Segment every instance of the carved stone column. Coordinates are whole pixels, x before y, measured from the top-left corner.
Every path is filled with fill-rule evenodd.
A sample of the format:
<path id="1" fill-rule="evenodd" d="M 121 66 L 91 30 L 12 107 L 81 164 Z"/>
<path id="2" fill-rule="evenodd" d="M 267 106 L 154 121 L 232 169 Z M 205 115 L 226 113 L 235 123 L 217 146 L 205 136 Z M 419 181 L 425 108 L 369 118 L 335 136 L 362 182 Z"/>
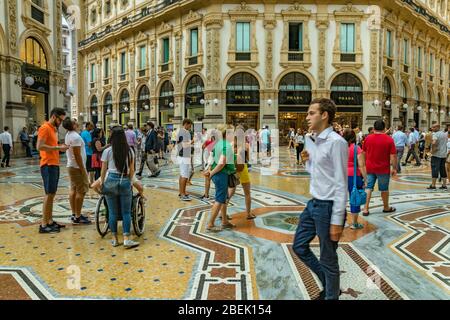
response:
<path id="1" fill-rule="evenodd" d="M 316 22 L 316 26 L 319 30 L 318 45 L 319 49 L 318 66 L 318 89 L 316 93 L 318 97 L 328 97 L 328 92 L 326 88 L 326 33 L 329 25 L 329 21 L 324 17 L 319 16 Z"/>
<path id="2" fill-rule="evenodd" d="M 260 113 L 260 128 L 264 125 L 269 125 L 270 128 L 278 128 L 278 102 L 276 96 L 277 91 L 273 89 L 273 31 L 277 23 L 275 19 L 264 20 L 264 26 L 266 30 L 266 51 L 265 66 L 266 84 L 266 88 L 265 92 L 261 94 Z M 268 103 L 269 100 L 273 102 Z M 254 128 L 255 130 L 258 128 Z"/>
<path id="3" fill-rule="evenodd" d="M 205 106 L 205 114 L 204 123 L 207 128 L 211 128 L 226 122 L 226 94 L 221 89 L 222 87 L 220 71 L 220 39 L 221 41 L 220 32 L 223 25 L 223 22 L 221 14 L 213 14 L 206 17 L 205 21 L 206 31 L 206 86 L 204 91 L 206 103 Z M 217 105 L 213 103 L 214 99 L 218 99 L 218 103 Z"/>
<path id="4" fill-rule="evenodd" d="M 135 125 L 137 125 L 137 122 L 135 121 L 136 117 L 136 103 L 135 96 L 136 72 L 135 53 L 135 49 L 134 45 L 130 46 L 129 50 L 130 56 L 130 69 L 129 73 L 130 79 L 130 111 L 129 109 L 130 114 L 130 118 L 129 122 L 131 122 Z"/>

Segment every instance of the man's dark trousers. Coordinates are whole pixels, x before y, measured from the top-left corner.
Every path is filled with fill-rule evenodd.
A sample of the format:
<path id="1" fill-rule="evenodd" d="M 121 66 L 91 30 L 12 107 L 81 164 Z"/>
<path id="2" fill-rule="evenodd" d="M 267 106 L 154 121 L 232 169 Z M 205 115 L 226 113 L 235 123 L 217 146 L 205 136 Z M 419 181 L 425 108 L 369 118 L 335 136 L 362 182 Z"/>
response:
<path id="1" fill-rule="evenodd" d="M 300 216 L 300 220 L 296 232 L 293 245 L 293 250 L 296 254 L 318 277 L 322 283 L 325 291 L 325 300 L 335 300 L 339 298 L 340 288 L 340 273 L 337 254 L 338 242 L 330 240 L 330 223 L 333 205 L 333 201 L 313 199 L 307 202 L 307 206 Z M 320 262 L 310 248 L 310 242 L 314 239 L 316 235 L 319 237 L 320 247 Z"/>
<path id="2" fill-rule="evenodd" d="M 10 154 L 11 146 L 8 144 L 3 144 L 2 147 L 4 154 L 4 156 L 2 160 L 2 164 L 9 166 L 10 158 Z"/>

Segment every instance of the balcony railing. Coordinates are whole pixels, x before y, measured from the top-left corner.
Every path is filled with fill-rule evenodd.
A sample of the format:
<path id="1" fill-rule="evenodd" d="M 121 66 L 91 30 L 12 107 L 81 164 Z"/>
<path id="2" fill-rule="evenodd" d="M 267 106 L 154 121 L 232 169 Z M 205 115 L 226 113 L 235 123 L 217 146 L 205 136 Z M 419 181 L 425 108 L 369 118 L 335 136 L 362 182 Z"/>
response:
<path id="1" fill-rule="evenodd" d="M 432 82 L 434 81 L 434 76 L 430 75 L 429 77 L 429 81 Z"/>
<path id="2" fill-rule="evenodd" d="M 109 85 L 109 77 L 108 79 L 104 79 L 104 85 Z"/>
<path id="3" fill-rule="evenodd" d="M 167 62 L 166 64 L 162 64 L 161 67 L 161 72 L 165 72 L 169 70 L 169 65 Z"/>
<path id="4" fill-rule="evenodd" d="M 123 74 L 119 76 L 120 81 L 125 81 L 126 79 L 126 74 Z"/>
<path id="5" fill-rule="evenodd" d="M 173 4 L 182 1 L 180 0 L 164 0 L 155 5 L 151 5 L 143 8 L 137 13 L 124 18 L 119 22 L 111 26 L 109 26 L 102 31 L 97 33 L 94 33 L 89 37 L 79 42 L 79 47 L 82 47 L 98 39 L 100 39 L 125 27 L 128 25 L 133 24 L 142 20 L 151 15 L 154 15 L 162 11 L 167 7 Z"/>
<path id="6" fill-rule="evenodd" d="M 289 52 L 288 55 L 288 61 L 303 61 L 303 53 L 299 52 Z"/>
<path id="7" fill-rule="evenodd" d="M 91 82 L 90 85 L 91 90 L 92 89 L 95 88 L 95 82 Z"/>
<path id="8" fill-rule="evenodd" d="M 243 52 L 238 52 L 237 54 L 236 52 L 235 60 L 238 61 L 250 61 L 251 59 L 251 53 Z"/>
<path id="9" fill-rule="evenodd" d="M 403 72 L 405 73 L 409 73 L 409 66 L 405 65 L 403 67 Z"/>
<path id="10" fill-rule="evenodd" d="M 146 75 L 146 71 L 144 68 L 143 70 L 139 70 L 138 72 L 138 76 L 141 77 L 147 76 Z"/>
<path id="11" fill-rule="evenodd" d="M 345 54 L 341 54 L 341 62 L 355 62 L 356 60 L 356 56 L 355 54 L 343 53 Z"/>
<path id="12" fill-rule="evenodd" d="M 441 78 L 440 83 L 441 87 L 444 83 L 444 82 Z"/>
<path id="13" fill-rule="evenodd" d="M 422 78 L 422 71 L 418 71 L 417 75 L 418 75 L 419 78 Z"/>
<path id="14" fill-rule="evenodd" d="M 192 56 L 194 57 L 190 57 L 188 60 L 189 65 L 194 65 L 198 64 L 198 56 Z"/>

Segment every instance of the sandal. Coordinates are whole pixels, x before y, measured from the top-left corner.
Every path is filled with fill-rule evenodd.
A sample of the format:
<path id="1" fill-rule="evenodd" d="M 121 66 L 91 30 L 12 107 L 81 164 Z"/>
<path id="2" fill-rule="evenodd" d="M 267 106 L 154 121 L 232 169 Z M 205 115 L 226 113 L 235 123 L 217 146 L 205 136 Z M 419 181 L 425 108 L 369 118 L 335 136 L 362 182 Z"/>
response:
<path id="1" fill-rule="evenodd" d="M 210 233 L 214 233 L 219 232 L 223 230 L 221 227 L 215 226 L 213 227 L 208 227 L 207 226 L 206 231 Z"/>
<path id="2" fill-rule="evenodd" d="M 253 214 L 251 214 L 247 216 L 247 220 L 252 220 L 256 218 L 257 217 Z"/>
<path id="3" fill-rule="evenodd" d="M 389 210 L 383 210 L 383 213 L 389 213 L 397 211 L 396 210 L 396 208 L 392 207 L 390 207 Z"/>
<path id="4" fill-rule="evenodd" d="M 231 229 L 236 227 L 237 226 L 229 222 L 226 224 L 222 224 L 222 229 Z"/>

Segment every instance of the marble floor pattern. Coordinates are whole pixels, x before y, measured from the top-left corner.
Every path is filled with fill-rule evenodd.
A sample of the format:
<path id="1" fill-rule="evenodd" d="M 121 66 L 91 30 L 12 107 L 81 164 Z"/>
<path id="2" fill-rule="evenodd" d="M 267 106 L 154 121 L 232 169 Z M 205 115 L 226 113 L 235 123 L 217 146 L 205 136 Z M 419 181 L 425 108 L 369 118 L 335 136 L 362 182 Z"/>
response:
<path id="1" fill-rule="evenodd" d="M 71 226 L 70 221 L 70 207 L 68 201 L 68 178 L 66 170 L 62 168 L 59 188 L 54 207 L 54 217 L 68 226 L 58 234 L 48 235 L 38 234 L 38 225 L 42 212 L 43 189 L 37 160 L 13 159 L 11 168 L 0 170 L 0 299 L 223 299 L 236 300 L 281 299 L 315 299 L 322 288 L 316 276 L 292 252 L 292 242 L 300 214 L 309 198 L 309 175 L 302 166 L 295 165 L 295 153 L 282 148 L 278 162 L 251 165 L 253 213 L 257 216 L 254 220 L 246 220 L 243 189 L 239 187 L 229 206 L 229 213 L 236 228 L 218 233 L 206 233 L 206 222 L 209 216 L 212 200 L 204 201 L 200 199 L 204 192 L 204 180 L 198 168 L 188 189 L 195 199 L 188 203 L 178 200 L 178 169 L 171 164 L 163 167 L 162 174 L 157 178 L 143 178 L 147 199 L 145 232 L 139 239 L 140 247 L 127 251 L 122 247 L 112 248 L 109 235 L 101 239 L 94 224 L 87 226 Z M 450 299 L 450 193 L 446 191 L 426 191 L 431 172 L 427 163 L 420 167 L 406 167 L 400 175 L 391 181 L 391 204 L 398 209 L 394 214 L 382 213 L 382 204 L 379 192 L 375 190 L 371 205 L 371 216 L 360 218 L 365 228 L 357 231 L 346 228 L 340 242 L 338 252 L 340 263 L 342 299 L 357 300 Z M 90 191 L 86 198 L 83 211 L 92 217 L 99 196 Z M 318 242 L 315 238 L 311 248 L 319 255 Z M 210 194 L 214 195 L 213 184 Z"/>

